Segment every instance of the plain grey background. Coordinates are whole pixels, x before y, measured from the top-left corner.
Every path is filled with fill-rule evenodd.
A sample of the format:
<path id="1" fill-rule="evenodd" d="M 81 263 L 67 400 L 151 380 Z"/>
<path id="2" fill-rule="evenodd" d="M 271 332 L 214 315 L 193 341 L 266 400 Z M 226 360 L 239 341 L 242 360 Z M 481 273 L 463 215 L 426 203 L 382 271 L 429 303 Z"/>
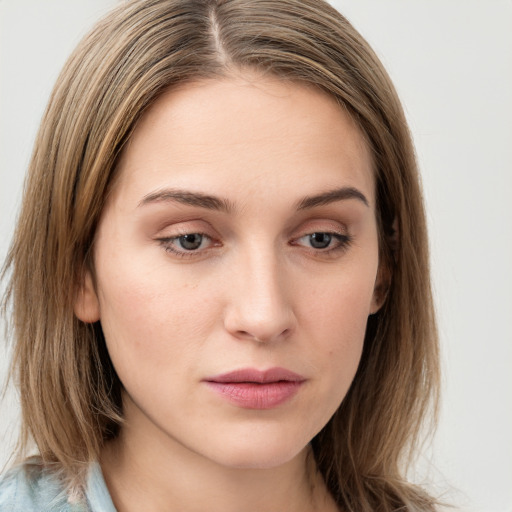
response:
<path id="1" fill-rule="evenodd" d="M 512 0 L 336 0 L 332 2 L 370 41 L 392 76 L 404 104 L 416 144 L 423 179 L 430 227 L 434 289 L 440 327 L 444 376 L 442 413 L 438 433 L 419 461 L 415 478 L 431 480 L 431 488 L 465 511 L 512 512 L 512 203 Z M 22 183 L 38 123 L 53 84 L 66 57 L 95 20 L 118 1 L 111 0 L 0 0 L 0 261 L 5 258 L 21 197 Z M 12 389 L 0 406 L 0 467 L 6 462 L 16 436 L 18 404 Z M 0 347 L 0 378 L 5 375 L 8 352 Z"/>

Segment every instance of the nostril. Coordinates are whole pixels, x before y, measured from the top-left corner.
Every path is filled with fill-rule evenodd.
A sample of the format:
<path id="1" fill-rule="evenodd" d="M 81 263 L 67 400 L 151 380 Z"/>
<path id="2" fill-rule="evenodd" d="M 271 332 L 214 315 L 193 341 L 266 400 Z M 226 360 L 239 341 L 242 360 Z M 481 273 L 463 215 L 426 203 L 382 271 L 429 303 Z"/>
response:
<path id="1" fill-rule="evenodd" d="M 288 336 L 292 329 L 287 328 L 280 332 L 269 332 L 268 334 L 260 333 L 252 333 L 247 331 L 241 330 L 237 331 L 236 336 L 243 339 L 253 340 L 259 343 L 266 343 L 274 341 L 274 340 L 283 339 Z"/>
<path id="2" fill-rule="evenodd" d="M 270 293 L 267 286 L 263 287 L 263 292 L 258 293 L 257 286 L 252 286 L 252 293 L 234 294 L 226 305 L 226 309 L 223 312 L 223 323 L 226 330 L 232 336 L 240 340 L 255 341 L 259 343 L 265 343 L 278 341 L 290 336 L 296 325 L 296 317 L 291 303 L 285 295 L 282 288 L 276 289 L 274 293 Z"/>
<path id="3" fill-rule="evenodd" d="M 239 338 L 240 337 L 245 339 L 249 339 L 262 343 L 266 341 L 264 336 L 260 335 L 252 334 L 250 332 L 246 331 L 238 331 Z"/>

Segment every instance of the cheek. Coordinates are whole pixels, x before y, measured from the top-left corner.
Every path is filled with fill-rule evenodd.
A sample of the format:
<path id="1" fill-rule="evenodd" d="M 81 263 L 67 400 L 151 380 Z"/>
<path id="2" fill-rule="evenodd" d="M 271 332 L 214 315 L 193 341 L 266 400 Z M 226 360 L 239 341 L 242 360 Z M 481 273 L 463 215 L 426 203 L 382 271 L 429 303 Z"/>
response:
<path id="1" fill-rule="evenodd" d="M 349 390 L 358 368 L 363 347 L 366 327 L 373 289 L 372 282 L 372 272 L 359 274 L 354 269 L 350 272 L 342 272 L 315 286 L 310 282 L 309 293 L 304 295 L 301 314 L 303 331 L 301 338 L 312 375 L 316 376 L 313 387 L 315 392 L 313 401 L 316 405 L 308 417 L 308 431 L 316 435 L 319 426 L 323 427 L 339 407 Z"/>
<path id="2" fill-rule="evenodd" d="M 329 385 L 347 390 L 358 367 L 364 342 L 367 322 L 372 301 L 376 270 L 377 265 L 371 262 L 366 266 L 355 266 L 346 269 L 317 286 L 310 286 L 309 294 L 303 294 L 306 298 L 302 305 L 302 312 L 303 324 L 307 334 L 307 338 L 315 340 L 315 358 L 325 375 L 329 377 Z"/>
<path id="3" fill-rule="evenodd" d="M 334 297 L 331 301 L 324 303 L 324 307 L 317 310 L 311 325 L 311 330 L 315 329 L 320 330 L 317 340 L 317 350 L 327 375 L 331 376 L 335 381 L 342 380 L 344 385 L 349 385 L 358 366 L 363 346 L 367 320 L 367 301 L 362 301 L 357 308 L 355 301 L 345 300 L 347 296 L 343 295 L 339 300 L 333 300 L 339 297 Z"/>
<path id="4" fill-rule="evenodd" d="M 333 336 L 338 333 L 338 339 L 354 340 L 363 336 L 368 316 L 371 310 L 377 265 L 371 264 L 364 266 L 349 266 L 317 283 L 313 282 L 302 294 L 305 299 L 301 307 L 302 311 L 301 315 L 313 330 L 315 324 L 318 329 L 328 330 Z M 329 344 L 330 337 L 324 341 Z"/>
<path id="5" fill-rule="evenodd" d="M 115 265 L 106 265 L 99 271 L 99 279 L 104 284 L 99 293 L 101 321 L 111 359 L 123 382 L 123 375 L 128 375 L 131 381 L 146 379 L 148 375 L 163 368 L 169 376 L 176 374 L 180 369 L 201 347 L 218 315 L 215 314 L 215 302 L 206 300 L 198 286 L 190 283 L 165 269 L 116 258 Z"/>

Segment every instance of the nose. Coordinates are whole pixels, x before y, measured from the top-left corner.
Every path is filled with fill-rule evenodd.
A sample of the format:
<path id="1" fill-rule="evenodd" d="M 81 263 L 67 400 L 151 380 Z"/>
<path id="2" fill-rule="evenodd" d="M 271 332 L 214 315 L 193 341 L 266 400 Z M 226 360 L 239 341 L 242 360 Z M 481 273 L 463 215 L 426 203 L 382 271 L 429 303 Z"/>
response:
<path id="1" fill-rule="evenodd" d="M 225 329 L 234 337 L 264 343 L 287 339 L 296 327 L 296 321 L 291 300 L 291 292 L 286 273 L 275 257 L 254 254 L 249 257 L 241 258 L 241 262 L 232 269 L 228 295 L 229 299 L 226 308 L 224 320 Z"/>

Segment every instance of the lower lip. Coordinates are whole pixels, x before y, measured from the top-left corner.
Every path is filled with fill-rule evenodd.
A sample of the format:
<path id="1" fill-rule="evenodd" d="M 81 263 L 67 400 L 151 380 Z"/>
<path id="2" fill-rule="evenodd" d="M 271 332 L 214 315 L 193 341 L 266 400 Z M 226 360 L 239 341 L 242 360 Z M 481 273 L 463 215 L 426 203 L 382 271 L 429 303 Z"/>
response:
<path id="1" fill-rule="evenodd" d="M 283 381 L 264 383 L 238 382 L 221 383 L 212 381 L 206 381 L 209 387 L 233 404 L 243 408 L 254 409 L 270 409 L 278 406 L 288 401 L 297 393 L 302 383 L 301 381 Z"/>

